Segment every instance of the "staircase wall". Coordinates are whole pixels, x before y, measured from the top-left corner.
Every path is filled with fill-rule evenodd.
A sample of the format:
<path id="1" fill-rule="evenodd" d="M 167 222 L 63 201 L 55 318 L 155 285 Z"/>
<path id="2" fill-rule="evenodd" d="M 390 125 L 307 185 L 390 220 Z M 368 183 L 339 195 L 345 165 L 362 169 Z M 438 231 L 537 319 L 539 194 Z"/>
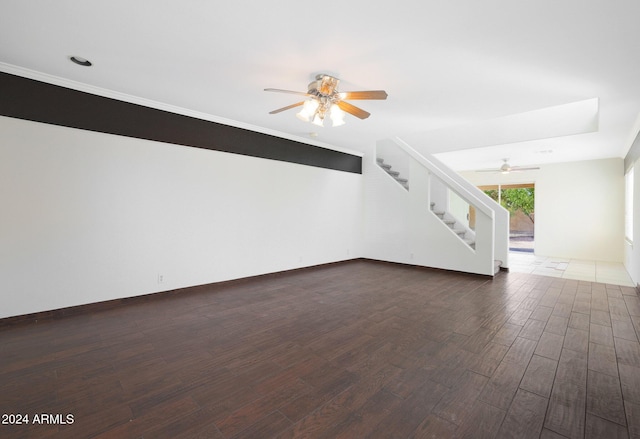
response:
<path id="1" fill-rule="evenodd" d="M 364 256 L 373 259 L 488 275 L 493 275 L 493 228 L 491 219 L 478 214 L 477 229 L 487 232 L 482 234 L 478 233 L 476 239 L 477 251 L 473 250 L 461 240 L 435 215 L 429 210 L 429 175 L 421 165 L 411 159 L 408 163 L 408 173 L 404 178 L 409 178 L 410 190 L 406 190 L 376 164 L 376 156 L 375 151 L 363 158 L 363 174 L 365 179 L 364 202 Z M 478 252 L 487 252 L 488 257 L 478 258 Z"/>

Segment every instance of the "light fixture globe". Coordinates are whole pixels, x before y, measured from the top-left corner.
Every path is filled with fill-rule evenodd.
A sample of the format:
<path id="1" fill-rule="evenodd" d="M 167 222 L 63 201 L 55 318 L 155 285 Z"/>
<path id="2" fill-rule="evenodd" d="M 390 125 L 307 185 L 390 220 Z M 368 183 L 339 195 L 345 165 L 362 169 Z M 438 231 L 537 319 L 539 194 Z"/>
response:
<path id="1" fill-rule="evenodd" d="M 302 121 L 308 122 L 312 120 L 317 110 L 319 103 L 314 99 L 310 99 L 304 102 L 302 110 L 295 115 Z"/>
<path id="2" fill-rule="evenodd" d="M 345 124 L 345 112 L 341 110 L 339 106 L 336 104 L 332 104 L 330 111 L 330 118 L 332 122 L 332 126 L 335 127 L 340 126 Z"/>

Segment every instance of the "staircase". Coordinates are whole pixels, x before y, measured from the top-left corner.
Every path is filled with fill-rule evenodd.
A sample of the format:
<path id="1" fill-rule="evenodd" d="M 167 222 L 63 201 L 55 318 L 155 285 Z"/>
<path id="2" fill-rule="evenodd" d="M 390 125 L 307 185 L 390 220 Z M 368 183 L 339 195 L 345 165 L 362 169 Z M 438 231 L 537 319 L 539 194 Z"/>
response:
<path id="1" fill-rule="evenodd" d="M 475 250 L 475 240 L 472 236 L 466 237 L 471 234 L 467 229 L 456 227 L 457 221 L 449 214 L 445 211 L 436 209 L 436 203 L 431 201 L 431 211 L 465 243 L 471 248 Z M 398 183 L 407 190 L 409 190 L 409 186 L 408 179 L 401 177 L 399 172 L 393 170 L 391 165 L 386 163 L 383 158 L 377 157 L 376 161 L 379 167 L 381 168 Z"/>
<path id="2" fill-rule="evenodd" d="M 383 158 L 377 158 L 376 160 L 379 167 L 381 168 L 397 182 L 408 191 L 409 189 L 408 179 L 400 177 L 400 172 L 392 170 L 392 166 L 385 163 Z"/>
<path id="3" fill-rule="evenodd" d="M 467 227 L 462 223 L 456 220 L 453 215 L 442 208 L 436 202 L 430 201 L 430 211 L 445 225 L 452 231 L 455 236 L 463 242 L 471 249 L 475 251 L 476 247 L 475 232 Z M 376 164 L 406 190 L 409 191 L 409 180 L 405 178 L 381 157 L 376 157 Z M 494 260 L 493 265 L 493 274 L 495 275 L 501 270 L 503 263 L 499 260 Z"/>
<path id="4" fill-rule="evenodd" d="M 467 236 L 472 234 L 465 228 L 456 227 L 457 221 L 451 217 L 452 216 L 443 210 L 436 210 L 436 202 L 431 202 L 430 205 L 431 211 L 446 225 L 466 244 L 471 248 L 475 250 L 475 237 Z"/>

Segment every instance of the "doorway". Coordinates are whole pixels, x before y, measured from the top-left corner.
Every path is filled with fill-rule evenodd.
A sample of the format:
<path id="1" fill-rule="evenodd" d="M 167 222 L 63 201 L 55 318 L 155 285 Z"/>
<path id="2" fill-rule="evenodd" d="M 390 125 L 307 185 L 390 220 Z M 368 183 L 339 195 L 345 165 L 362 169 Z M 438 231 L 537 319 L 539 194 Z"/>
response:
<path id="1" fill-rule="evenodd" d="M 535 244 L 535 183 L 526 183 L 524 184 L 513 184 L 478 186 L 486 194 L 508 210 L 510 214 L 509 235 L 509 250 L 521 252 L 533 253 Z"/>

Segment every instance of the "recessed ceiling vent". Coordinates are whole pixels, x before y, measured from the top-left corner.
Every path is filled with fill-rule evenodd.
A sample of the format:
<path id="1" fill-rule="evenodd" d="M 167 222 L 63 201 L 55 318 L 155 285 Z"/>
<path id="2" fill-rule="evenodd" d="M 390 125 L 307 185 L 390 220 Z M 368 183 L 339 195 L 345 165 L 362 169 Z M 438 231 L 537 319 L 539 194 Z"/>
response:
<path id="1" fill-rule="evenodd" d="M 71 56 L 70 59 L 73 62 L 78 65 L 86 67 L 92 66 L 92 63 L 88 60 L 84 58 L 77 56 Z"/>

